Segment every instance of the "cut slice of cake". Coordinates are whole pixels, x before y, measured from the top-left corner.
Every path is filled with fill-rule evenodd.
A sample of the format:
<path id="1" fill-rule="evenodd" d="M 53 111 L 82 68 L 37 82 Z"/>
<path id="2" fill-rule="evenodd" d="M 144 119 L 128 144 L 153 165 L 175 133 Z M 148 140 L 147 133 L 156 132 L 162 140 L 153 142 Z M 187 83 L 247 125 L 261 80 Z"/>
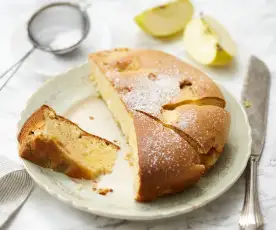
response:
<path id="1" fill-rule="evenodd" d="M 230 126 L 230 114 L 226 110 L 216 106 L 204 105 L 200 106 L 196 105 L 183 105 L 178 107 L 173 110 L 162 110 L 162 121 L 166 124 L 181 131 L 180 134 L 185 135 L 185 138 L 192 141 L 194 143 L 191 143 L 196 149 L 198 153 L 206 154 L 211 148 L 215 148 L 218 152 L 222 151 L 227 139 Z"/>
<path id="2" fill-rule="evenodd" d="M 189 142 L 200 155 L 203 164 L 208 168 L 214 165 L 223 150 L 224 146 L 226 143 L 229 131 L 230 125 L 230 114 L 223 108 L 211 105 L 204 105 L 200 106 L 191 104 L 187 104 L 178 107 L 173 110 L 163 110 L 161 120 L 169 127 L 173 129 Z"/>
<path id="3" fill-rule="evenodd" d="M 218 86 L 205 74 L 175 57 L 160 51 L 152 50 L 134 50 L 123 48 L 91 54 L 89 60 L 91 71 L 91 77 L 102 97 L 106 102 L 114 117 L 120 126 L 130 145 L 132 152 L 133 163 L 136 175 L 136 201 L 148 201 L 153 200 L 162 195 L 181 191 L 189 185 L 194 184 L 205 171 L 214 164 L 222 150 L 228 135 L 229 120 L 220 116 L 228 116 L 223 113 L 226 102 Z M 216 130 L 226 130 L 220 133 L 214 131 L 212 135 L 221 140 L 222 147 L 216 148 L 217 141 L 211 143 L 209 136 L 201 142 L 201 138 L 209 131 L 209 126 L 204 127 L 204 122 L 214 118 L 210 116 L 207 120 L 199 119 L 201 128 L 197 130 L 200 138 L 197 138 L 196 130 L 192 130 L 195 124 L 191 123 L 187 133 L 175 125 L 163 121 L 163 111 L 176 109 L 191 105 L 200 107 L 204 105 L 211 105 L 216 114 L 216 108 L 220 109 L 217 116 L 223 122 L 217 123 Z M 204 117 L 205 109 L 196 111 Z M 200 153 L 201 148 L 204 148 L 204 154 Z M 222 138 L 215 136 L 222 134 Z M 174 168 L 179 174 L 175 174 Z M 208 149 L 208 145 L 213 146 Z"/>
<path id="4" fill-rule="evenodd" d="M 135 159 L 136 173 L 135 187 L 136 189 L 136 200 L 141 201 L 151 201 L 162 195 L 179 192 L 191 185 L 196 183 L 205 172 L 205 167 L 201 164 L 199 155 L 197 153 L 187 141 L 171 129 L 166 127 L 161 123 L 147 115 L 137 111 L 133 111 L 133 118 L 137 142 L 137 149 L 134 149 L 133 156 L 139 157 Z"/>
<path id="5" fill-rule="evenodd" d="M 21 157 L 43 167 L 52 169 L 56 171 L 61 172 L 71 177 L 87 179 L 94 179 L 100 175 L 111 172 L 117 156 L 117 152 L 120 148 L 116 145 L 104 139 L 86 132 L 77 126 L 76 124 L 65 118 L 56 114 L 55 111 L 48 106 L 44 105 L 31 115 L 25 123 L 18 136 L 19 146 L 19 153 Z"/>

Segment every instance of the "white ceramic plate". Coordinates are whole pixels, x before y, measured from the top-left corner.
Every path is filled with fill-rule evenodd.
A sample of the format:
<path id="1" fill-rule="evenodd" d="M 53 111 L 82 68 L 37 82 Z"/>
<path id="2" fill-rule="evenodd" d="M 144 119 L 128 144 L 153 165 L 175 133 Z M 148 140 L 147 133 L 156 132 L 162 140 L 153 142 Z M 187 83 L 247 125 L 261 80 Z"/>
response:
<path id="1" fill-rule="evenodd" d="M 106 187 L 111 188 L 115 191 L 106 196 L 102 196 L 92 191 L 92 181 L 73 180 L 66 176 L 48 169 L 44 169 L 33 164 L 27 161 L 24 161 L 25 168 L 31 176 L 38 184 L 52 195 L 68 204 L 85 211 L 104 216 L 117 218 L 142 220 L 147 219 L 158 219 L 173 216 L 191 211 L 200 207 L 215 199 L 227 190 L 239 177 L 242 173 L 246 165 L 250 153 L 251 145 L 251 135 L 249 126 L 246 115 L 240 104 L 226 91 L 224 87 L 220 87 L 227 101 L 227 110 L 231 113 L 232 121 L 228 142 L 222 155 L 215 167 L 194 186 L 182 193 L 162 198 L 154 202 L 145 204 L 136 203 L 133 199 L 134 193 L 132 183 L 132 173 L 127 163 L 123 158 L 124 153 L 129 150 L 119 129 L 116 125 L 111 114 L 103 102 L 98 98 L 94 87 L 88 78 L 89 72 L 88 65 L 84 64 L 65 73 L 52 78 L 30 98 L 25 110 L 23 111 L 18 127 L 20 129 L 27 118 L 39 107 L 43 104 L 47 104 L 53 107 L 58 113 L 67 117 L 80 125 L 83 129 L 96 134 L 112 141 L 117 140 L 122 148 L 112 174 L 100 178 L 98 187 Z M 95 120 L 90 120 L 88 116 L 93 116 Z"/>

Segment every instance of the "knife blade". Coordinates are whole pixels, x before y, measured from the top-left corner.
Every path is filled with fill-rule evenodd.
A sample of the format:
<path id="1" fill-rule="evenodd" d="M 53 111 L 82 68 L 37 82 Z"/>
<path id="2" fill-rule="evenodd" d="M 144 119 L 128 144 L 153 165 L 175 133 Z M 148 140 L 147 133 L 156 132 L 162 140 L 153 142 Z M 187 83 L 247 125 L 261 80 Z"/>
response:
<path id="1" fill-rule="evenodd" d="M 262 152 L 265 140 L 267 119 L 270 84 L 270 73 L 264 62 L 253 55 L 250 59 L 248 71 L 244 83 L 242 93 L 242 99 L 246 108 L 246 112 L 248 116 L 249 123 L 252 131 L 252 140 L 251 155 L 248 162 L 246 173 L 246 180 L 245 199 L 239 222 L 240 228 L 242 230 L 256 230 L 263 229 L 264 221 L 259 202 L 257 184 L 257 169 L 259 158 Z"/>
<path id="2" fill-rule="evenodd" d="M 248 116 L 249 123 L 251 127 L 252 133 L 252 142 L 251 155 L 256 156 L 260 156 L 262 152 L 265 140 L 267 120 L 268 106 L 270 86 L 270 80 L 271 76 L 269 71 L 265 63 L 255 56 L 251 56 L 249 63 L 248 71 L 244 81 L 242 92 L 242 100 L 245 107 L 246 112 Z"/>

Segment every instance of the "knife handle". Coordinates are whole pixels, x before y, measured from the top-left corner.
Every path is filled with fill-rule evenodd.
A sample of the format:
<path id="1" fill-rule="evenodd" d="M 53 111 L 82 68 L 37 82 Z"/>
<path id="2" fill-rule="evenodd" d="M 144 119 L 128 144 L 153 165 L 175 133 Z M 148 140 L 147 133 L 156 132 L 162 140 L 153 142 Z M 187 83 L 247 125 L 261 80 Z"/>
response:
<path id="1" fill-rule="evenodd" d="M 246 171 L 246 179 L 245 198 L 243 208 L 239 222 L 240 228 L 242 230 L 259 230 L 263 229 L 264 223 L 263 217 L 261 213 L 258 196 L 257 183 L 257 175 L 258 157 L 254 156 L 251 156 L 248 163 Z"/>

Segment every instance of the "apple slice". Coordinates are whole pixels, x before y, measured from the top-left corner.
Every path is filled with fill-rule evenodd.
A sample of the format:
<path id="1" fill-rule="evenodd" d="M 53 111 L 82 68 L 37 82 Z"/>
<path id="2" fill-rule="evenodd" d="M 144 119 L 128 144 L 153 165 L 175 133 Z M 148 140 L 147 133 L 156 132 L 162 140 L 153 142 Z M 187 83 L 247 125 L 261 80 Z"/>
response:
<path id="1" fill-rule="evenodd" d="M 158 6 L 147 10 L 138 15 L 134 18 L 135 22 L 139 25 L 142 30 L 151 35 L 155 37 L 168 37 L 182 31 L 186 27 L 187 23 L 191 20 L 193 13 L 193 6 L 189 0 L 176 0 L 178 1 L 171 2 L 164 5 Z"/>
<path id="2" fill-rule="evenodd" d="M 229 63 L 236 54 L 236 46 L 234 42 L 228 33 L 221 24 L 220 24 L 214 19 L 208 16 L 204 15 L 194 19 L 187 24 L 184 34 L 184 41 L 185 47 L 188 53 L 198 62 L 205 65 L 225 65 Z"/>

